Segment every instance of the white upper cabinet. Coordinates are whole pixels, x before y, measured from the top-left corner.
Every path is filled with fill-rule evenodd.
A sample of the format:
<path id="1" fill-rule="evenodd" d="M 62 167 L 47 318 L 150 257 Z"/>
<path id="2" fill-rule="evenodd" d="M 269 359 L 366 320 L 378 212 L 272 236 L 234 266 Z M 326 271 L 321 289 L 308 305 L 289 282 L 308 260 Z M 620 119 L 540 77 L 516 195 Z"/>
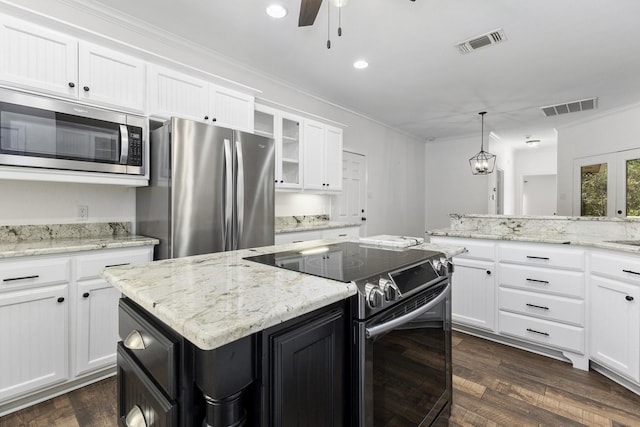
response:
<path id="1" fill-rule="evenodd" d="M 297 116 L 262 105 L 256 103 L 254 115 L 254 133 L 274 139 L 275 143 L 275 189 L 289 190 L 302 188 L 302 118 Z"/>
<path id="2" fill-rule="evenodd" d="M 18 87 L 72 98 L 76 98 L 78 94 L 78 42 L 75 38 L 23 21 L 5 16 L 0 16 L 0 49 L 2 53 L 2 59 L 0 63 L 0 79 L 3 83 Z"/>
<path id="3" fill-rule="evenodd" d="M 310 120 L 304 120 L 304 189 L 332 192 L 330 191 L 341 191 L 342 187 L 342 131 L 343 130 Z"/>
<path id="4" fill-rule="evenodd" d="M 0 80 L 7 85 L 65 97 L 136 112 L 144 112 L 145 62 L 128 55 L 74 38 L 27 22 L 3 16 L 0 19 L 0 43 L 3 57 L 0 63 Z"/>
<path id="5" fill-rule="evenodd" d="M 210 101 L 209 111 L 210 119 L 220 126 L 248 132 L 253 132 L 254 126 L 254 97 L 246 94 L 211 84 L 209 93 Z"/>
<path id="6" fill-rule="evenodd" d="M 145 62 L 131 56 L 97 45 L 85 42 L 79 42 L 79 98 L 87 101 L 107 105 L 143 113 L 145 104 Z"/>
<path id="7" fill-rule="evenodd" d="M 150 64 L 148 68 L 148 80 L 149 84 L 148 93 L 148 114 L 152 116 L 167 119 L 173 116 L 196 120 L 205 120 L 209 106 L 208 82 L 165 67 Z"/>
<path id="8" fill-rule="evenodd" d="M 224 127 L 245 131 L 252 132 L 254 125 L 254 97 L 249 95 L 218 86 L 209 82 L 175 70 L 155 65 L 149 65 L 149 91 L 148 115 L 168 120 L 172 116 L 208 122 Z"/>

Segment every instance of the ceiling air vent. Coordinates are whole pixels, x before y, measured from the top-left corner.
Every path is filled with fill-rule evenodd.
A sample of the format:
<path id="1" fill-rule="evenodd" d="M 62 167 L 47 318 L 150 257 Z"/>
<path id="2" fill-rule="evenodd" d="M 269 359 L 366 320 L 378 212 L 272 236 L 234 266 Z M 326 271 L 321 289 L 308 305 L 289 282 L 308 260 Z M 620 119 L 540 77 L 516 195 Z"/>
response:
<path id="1" fill-rule="evenodd" d="M 597 106 L 597 98 L 592 98 L 588 99 L 570 102 L 551 106 L 540 107 L 543 113 L 548 117 L 563 114 L 583 111 L 595 109 Z"/>
<path id="2" fill-rule="evenodd" d="M 465 41 L 458 43 L 456 46 L 460 52 L 464 54 L 469 53 L 483 47 L 495 44 L 506 40 L 506 37 L 504 33 L 503 29 L 500 28 Z"/>

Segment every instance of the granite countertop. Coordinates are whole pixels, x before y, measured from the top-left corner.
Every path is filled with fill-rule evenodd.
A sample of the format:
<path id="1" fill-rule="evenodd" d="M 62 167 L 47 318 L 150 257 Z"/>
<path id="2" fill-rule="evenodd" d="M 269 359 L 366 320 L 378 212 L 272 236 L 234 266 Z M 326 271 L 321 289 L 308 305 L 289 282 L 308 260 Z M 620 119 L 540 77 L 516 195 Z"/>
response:
<path id="1" fill-rule="evenodd" d="M 640 246 L 611 242 L 614 240 L 626 240 L 622 238 L 608 237 L 604 235 L 546 233 L 534 234 L 525 234 L 511 233 L 507 234 L 499 233 L 494 234 L 484 231 L 440 229 L 426 232 L 432 236 L 441 236 L 463 238 L 485 239 L 494 240 L 512 241 L 559 244 L 591 247 L 640 254 Z M 640 244 L 640 238 L 636 241 Z"/>
<path id="2" fill-rule="evenodd" d="M 311 241 L 166 260 L 133 266 L 112 267 L 104 270 L 103 276 L 124 294 L 201 349 L 211 350 L 241 338 L 355 295 L 357 290 L 354 284 L 340 282 L 248 261 L 244 257 L 289 250 L 309 248 L 352 239 L 312 240 Z M 464 248 L 424 244 L 414 248 L 441 250 L 451 256 L 463 252 Z"/>
<path id="3" fill-rule="evenodd" d="M 25 225 L 0 225 L 0 259 L 14 257 L 55 254 L 92 250 L 133 247 L 155 245 L 159 243 L 158 239 L 131 234 L 131 222 L 88 223 Z"/>
<path id="4" fill-rule="evenodd" d="M 143 236 L 133 235 L 127 236 L 104 236 L 81 238 L 83 237 L 60 239 L 56 238 L 31 241 L 7 242 L 0 242 L 0 259 L 4 258 L 39 255 L 57 254 L 81 251 L 104 249 L 134 247 L 150 245 L 156 245 L 160 242 L 157 239 Z"/>
<path id="5" fill-rule="evenodd" d="M 358 227 L 362 224 L 356 223 L 351 223 L 332 221 L 326 221 L 324 222 L 308 223 L 288 224 L 276 225 L 275 232 L 277 234 L 294 232 L 309 231 L 329 229 L 351 227 Z"/>

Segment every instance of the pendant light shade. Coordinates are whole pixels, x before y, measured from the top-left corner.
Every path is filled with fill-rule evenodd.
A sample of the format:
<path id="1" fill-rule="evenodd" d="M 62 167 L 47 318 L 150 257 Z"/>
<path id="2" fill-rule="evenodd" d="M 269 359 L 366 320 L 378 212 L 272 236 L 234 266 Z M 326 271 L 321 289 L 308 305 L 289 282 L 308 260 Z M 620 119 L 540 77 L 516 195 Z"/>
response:
<path id="1" fill-rule="evenodd" d="M 491 173 L 494 171 L 496 159 L 496 155 L 492 154 L 488 152 L 484 151 L 484 146 L 483 142 L 484 134 L 484 116 L 487 112 L 480 112 L 482 125 L 481 142 L 481 151 L 469 159 L 471 170 L 473 175 L 486 175 Z"/>

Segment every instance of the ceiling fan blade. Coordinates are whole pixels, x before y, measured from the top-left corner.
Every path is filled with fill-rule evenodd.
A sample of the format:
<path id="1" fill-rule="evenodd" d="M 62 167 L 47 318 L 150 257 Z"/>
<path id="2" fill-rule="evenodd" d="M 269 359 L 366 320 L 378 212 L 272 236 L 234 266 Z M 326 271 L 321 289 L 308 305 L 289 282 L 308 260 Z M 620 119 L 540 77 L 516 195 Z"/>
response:
<path id="1" fill-rule="evenodd" d="M 301 5 L 299 19 L 299 27 L 313 25 L 313 24 L 318 13 L 320 7 L 322 3 L 322 0 L 301 0 Z"/>

